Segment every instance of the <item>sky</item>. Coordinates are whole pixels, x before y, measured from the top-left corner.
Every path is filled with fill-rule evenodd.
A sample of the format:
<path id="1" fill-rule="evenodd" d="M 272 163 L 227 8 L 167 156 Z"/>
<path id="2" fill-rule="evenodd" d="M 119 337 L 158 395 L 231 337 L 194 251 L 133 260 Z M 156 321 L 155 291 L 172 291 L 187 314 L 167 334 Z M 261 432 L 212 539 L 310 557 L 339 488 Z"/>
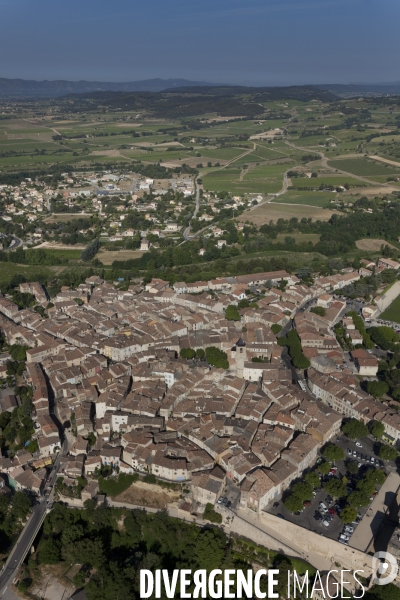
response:
<path id="1" fill-rule="evenodd" d="M 252 85 L 288 85 L 320 83 L 371 83 L 400 81 L 400 37 L 398 33 L 400 18 L 400 0 L 66 0 L 0 0 L 0 77 L 31 79 L 58 79 L 100 81 L 132 81 L 154 78 L 182 78 L 204 82 Z"/>

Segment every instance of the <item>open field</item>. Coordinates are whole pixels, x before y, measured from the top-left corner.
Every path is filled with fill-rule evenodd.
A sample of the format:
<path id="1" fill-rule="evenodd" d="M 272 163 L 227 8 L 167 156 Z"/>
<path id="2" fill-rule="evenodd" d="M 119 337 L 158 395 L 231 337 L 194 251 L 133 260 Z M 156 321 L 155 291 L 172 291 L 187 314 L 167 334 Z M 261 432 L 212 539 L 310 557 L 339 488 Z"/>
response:
<path id="1" fill-rule="evenodd" d="M 15 275 L 23 275 L 27 281 L 34 281 L 39 279 L 42 277 L 49 277 L 53 271 L 59 270 L 59 267 L 48 267 L 38 266 L 22 265 L 11 263 L 0 262 L 0 290 L 3 291 L 5 285 L 6 287 Z"/>
<path id="2" fill-rule="evenodd" d="M 243 172 L 234 166 L 208 173 L 202 177 L 204 189 L 212 191 L 226 191 L 239 194 L 250 193 L 276 193 L 282 189 L 284 172 L 289 168 L 287 164 L 279 164 L 261 165 L 253 167 L 247 171 Z M 246 156 L 241 160 L 245 161 Z"/>
<path id="3" fill-rule="evenodd" d="M 380 316 L 381 319 L 386 320 L 393 321 L 399 323 L 400 323 L 400 294 Z"/>
<path id="4" fill-rule="evenodd" d="M 383 239 L 364 238 L 356 241 L 356 245 L 359 249 L 367 251 L 380 251 L 381 245 L 387 245 L 392 248 L 397 249 L 397 248 L 385 240 Z"/>
<path id="5" fill-rule="evenodd" d="M 295 205 L 279 203 L 264 203 L 263 205 L 255 207 L 249 211 L 246 212 L 238 218 L 238 220 L 244 222 L 248 220 L 253 222 L 259 226 L 272 220 L 274 222 L 281 218 L 285 219 L 296 218 L 300 219 L 305 218 L 315 220 L 327 221 L 336 211 L 328 209 L 324 209 L 313 206 L 309 206 L 297 204 Z"/>
<path id="6" fill-rule="evenodd" d="M 367 183 L 343 174 L 329 175 L 319 174 L 317 178 L 306 178 L 300 177 L 292 178 L 292 186 L 302 188 L 317 188 L 322 185 L 325 186 L 342 186 L 347 183 L 353 187 L 364 187 L 368 185 Z"/>
<path id="7" fill-rule="evenodd" d="M 95 257 L 105 265 L 111 265 L 114 261 L 118 260 L 123 261 L 131 259 L 139 258 L 143 255 L 143 251 L 137 250 L 117 250 L 107 251 L 102 248 Z"/>
<path id="8" fill-rule="evenodd" d="M 332 192 L 312 191 L 288 190 L 285 194 L 277 197 L 270 201 L 274 203 L 295 204 L 301 204 L 314 206 L 324 208 L 330 206 L 331 201 L 337 199 L 337 194 Z"/>
<path id="9" fill-rule="evenodd" d="M 146 483 L 142 481 L 138 481 L 131 484 L 131 486 L 121 494 L 120 494 L 113 499 L 118 502 L 143 506 L 147 506 L 161 509 L 165 509 L 168 503 L 171 503 L 179 500 L 180 494 L 178 491 L 171 490 L 160 486 Z"/>
<path id="10" fill-rule="evenodd" d="M 373 161 L 362 158 L 358 159 L 350 158 L 343 159 L 331 160 L 328 163 L 331 167 L 361 176 L 386 175 L 394 174 L 392 173 L 400 174 L 400 164 L 398 164 L 399 169 L 393 168 L 393 164 L 389 162 L 392 166 L 386 166 L 383 164 L 379 164 Z"/>

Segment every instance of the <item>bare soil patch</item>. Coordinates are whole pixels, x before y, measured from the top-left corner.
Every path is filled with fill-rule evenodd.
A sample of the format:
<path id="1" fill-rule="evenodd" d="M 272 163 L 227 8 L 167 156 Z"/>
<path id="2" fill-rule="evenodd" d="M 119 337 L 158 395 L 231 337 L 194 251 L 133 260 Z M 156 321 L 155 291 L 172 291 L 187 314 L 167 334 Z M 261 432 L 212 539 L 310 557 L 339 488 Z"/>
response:
<path id="1" fill-rule="evenodd" d="M 382 239 L 365 238 L 356 241 L 356 245 L 359 249 L 367 251 L 380 251 L 381 245 L 387 245 L 392 248 L 397 249 L 396 247 L 386 241 Z"/>
<path id="2" fill-rule="evenodd" d="M 166 508 L 167 504 L 178 501 L 180 497 L 180 493 L 176 491 L 161 487 L 157 485 L 149 484 L 142 481 L 138 481 L 133 483 L 130 487 L 121 494 L 112 499 L 118 502 L 161 509 Z"/>
<path id="3" fill-rule="evenodd" d="M 40 566 L 38 575 L 30 591 L 35 597 L 42 598 L 46 600 L 60 600 L 70 597 L 75 590 L 76 589 L 72 582 L 65 577 L 65 565 L 61 564 L 55 565 L 44 565 Z"/>
<path id="4" fill-rule="evenodd" d="M 122 261 L 132 259 L 139 258 L 143 255 L 143 251 L 137 250 L 116 250 L 114 251 L 100 250 L 96 257 L 105 265 L 111 265 L 114 261 L 118 260 Z"/>

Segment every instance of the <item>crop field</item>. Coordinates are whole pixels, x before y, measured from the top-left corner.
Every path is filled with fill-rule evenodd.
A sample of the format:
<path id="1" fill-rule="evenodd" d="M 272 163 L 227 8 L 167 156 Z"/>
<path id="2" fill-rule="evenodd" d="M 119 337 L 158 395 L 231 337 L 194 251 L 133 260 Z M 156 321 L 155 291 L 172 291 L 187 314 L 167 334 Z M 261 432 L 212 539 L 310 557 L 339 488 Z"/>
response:
<path id="1" fill-rule="evenodd" d="M 327 221 L 336 211 L 328 209 L 319 208 L 312 206 L 271 203 L 267 203 L 256 207 L 240 216 L 238 220 L 245 222 L 247 219 L 259 226 L 272 220 L 274 222 L 281 218 L 285 219 L 296 218 L 300 219 L 305 218 L 315 220 Z"/>
<path id="2" fill-rule="evenodd" d="M 329 192 L 315 191 L 305 191 L 289 190 L 286 194 L 276 197 L 270 201 L 274 203 L 295 204 L 301 204 L 314 206 L 322 208 L 329 207 L 332 200 L 337 200 L 337 194 Z"/>
<path id="3" fill-rule="evenodd" d="M 123 261 L 136 258 L 140 258 L 143 254 L 143 252 L 139 250 L 115 250 L 109 251 L 102 248 L 96 256 L 104 265 L 111 265 L 114 261 L 118 260 Z"/>
<path id="4" fill-rule="evenodd" d="M 342 186 L 346 183 L 353 187 L 366 187 L 367 183 L 357 179 L 352 178 L 351 176 L 343 175 L 339 174 L 330 176 L 321 174 L 316 178 L 306 178 L 300 177 L 292 178 L 292 186 L 302 188 L 302 187 L 317 188 L 322 185 L 327 186 Z"/>
<path id="5" fill-rule="evenodd" d="M 328 162 L 329 166 L 357 175 L 366 177 L 376 175 L 381 175 L 400 174 L 400 166 L 398 170 L 393 166 L 389 165 L 385 166 L 382 162 L 381 164 L 368 160 L 362 158 L 356 159 L 347 158 L 342 160 L 333 160 Z"/>
<path id="6" fill-rule="evenodd" d="M 357 240 L 356 243 L 357 248 L 367 251 L 375 251 L 379 252 L 382 245 L 388 245 L 389 247 L 397 249 L 397 248 L 385 240 L 384 239 L 364 238 L 363 239 Z"/>

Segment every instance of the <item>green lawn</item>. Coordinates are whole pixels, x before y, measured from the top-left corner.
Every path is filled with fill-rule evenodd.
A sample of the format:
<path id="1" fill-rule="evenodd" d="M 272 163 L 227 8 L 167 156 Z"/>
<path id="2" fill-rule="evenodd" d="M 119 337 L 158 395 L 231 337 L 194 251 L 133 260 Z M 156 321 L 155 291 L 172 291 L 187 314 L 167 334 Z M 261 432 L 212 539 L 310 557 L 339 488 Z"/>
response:
<path id="1" fill-rule="evenodd" d="M 381 319 L 395 322 L 400 323 L 400 294 L 391 304 L 380 316 Z"/>

